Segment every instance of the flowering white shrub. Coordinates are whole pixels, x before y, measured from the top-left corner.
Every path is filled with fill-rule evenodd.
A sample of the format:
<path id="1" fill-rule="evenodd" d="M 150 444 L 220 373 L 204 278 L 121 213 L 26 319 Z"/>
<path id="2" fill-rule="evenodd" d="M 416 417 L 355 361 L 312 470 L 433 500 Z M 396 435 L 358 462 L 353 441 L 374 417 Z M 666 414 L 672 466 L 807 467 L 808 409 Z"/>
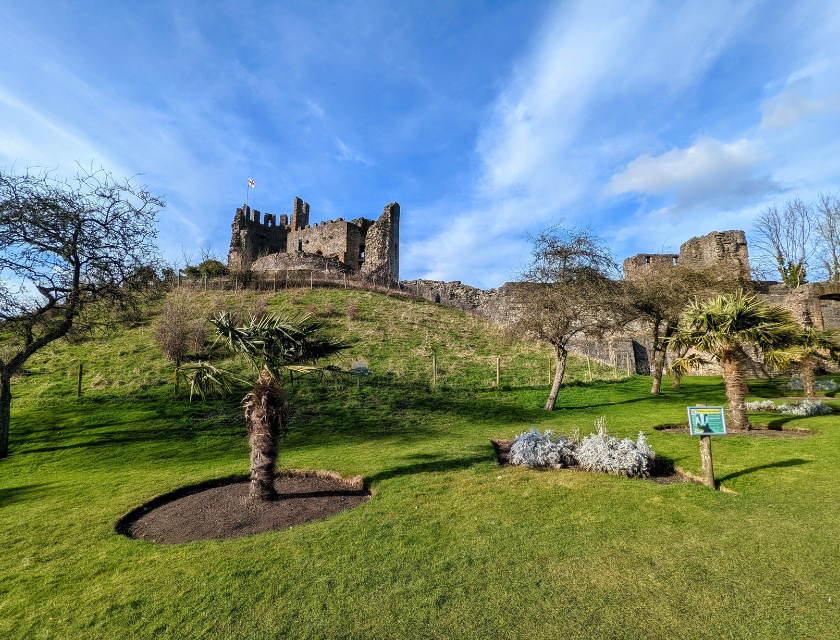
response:
<path id="1" fill-rule="evenodd" d="M 785 403 L 778 408 L 781 413 L 805 417 L 815 415 L 827 415 L 833 413 L 832 408 L 821 401 L 804 400 L 800 403 L 789 404 Z"/>
<path id="2" fill-rule="evenodd" d="M 530 431 L 523 433 L 515 437 L 510 448 L 509 463 L 515 465 L 521 465 L 534 467 L 559 466 L 567 466 L 574 463 L 574 442 L 562 436 L 555 436 L 551 430 L 547 430 L 542 434 L 533 426 Z"/>
<path id="3" fill-rule="evenodd" d="M 779 409 L 772 400 L 759 400 L 745 403 L 745 407 L 748 412 L 778 412 Z"/>
<path id="4" fill-rule="evenodd" d="M 655 455 L 641 431 L 636 442 L 629 438 L 619 439 L 608 435 L 605 425 L 605 417 L 595 420 L 595 426 L 599 429 L 597 434 L 592 433 L 581 441 L 575 453 L 579 464 L 585 470 L 629 477 L 649 477 Z"/>
<path id="5" fill-rule="evenodd" d="M 819 391 L 836 391 L 840 386 L 833 380 L 817 380 L 815 383 L 815 389 Z M 803 390 L 804 386 L 801 376 L 794 375 L 786 385 L 786 388 L 790 390 Z"/>

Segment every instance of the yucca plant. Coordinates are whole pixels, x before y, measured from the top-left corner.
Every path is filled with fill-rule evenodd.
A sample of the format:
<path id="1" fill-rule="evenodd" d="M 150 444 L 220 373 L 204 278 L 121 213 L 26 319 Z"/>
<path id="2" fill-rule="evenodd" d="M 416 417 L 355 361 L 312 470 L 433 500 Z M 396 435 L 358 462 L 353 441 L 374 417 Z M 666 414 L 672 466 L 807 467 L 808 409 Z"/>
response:
<path id="1" fill-rule="evenodd" d="M 274 477 L 280 441 L 286 434 L 288 427 L 288 395 L 281 383 L 283 372 L 304 374 L 341 371 L 336 366 L 319 367 L 318 362 L 349 347 L 348 343 L 322 335 L 323 323 L 308 316 L 289 317 L 278 315 L 253 316 L 247 324 L 237 327 L 228 313 L 221 313 L 210 320 L 216 329 L 216 343 L 223 343 L 231 353 L 244 356 L 257 375 L 255 388 L 242 399 L 251 449 L 251 479 L 250 496 L 252 500 L 266 501 L 275 498 Z M 194 394 L 203 398 L 213 394 L 227 395 L 245 380 L 241 376 L 204 362 L 182 365 L 177 372 L 190 384 L 190 398 Z"/>
<path id="2" fill-rule="evenodd" d="M 793 351 L 793 359 L 800 370 L 805 397 L 816 397 L 816 390 L 815 377 L 817 368 L 825 361 L 829 360 L 840 361 L 840 338 L 837 331 L 831 330 L 819 330 L 812 327 L 806 327 L 799 332 L 796 338 L 796 345 Z"/>
<path id="3" fill-rule="evenodd" d="M 791 363 L 794 353 L 790 350 L 795 344 L 799 330 L 790 313 L 778 307 L 764 305 L 755 295 L 740 291 L 736 294 L 719 296 L 703 302 L 694 301 L 688 305 L 681 319 L 680 330 L 675 338 L 675 343 L 707 355 L 722 368 L 729 406 L 730 420 L 734 429 L 750 429 L 744 399 L 746 382 L 743 371 L 744 346 L 756 346 L 770 365 L 783 366 Z M 672 368 L 683 373 L 708 361 L 697 353 L 690 353 L 674 362 Z"/>

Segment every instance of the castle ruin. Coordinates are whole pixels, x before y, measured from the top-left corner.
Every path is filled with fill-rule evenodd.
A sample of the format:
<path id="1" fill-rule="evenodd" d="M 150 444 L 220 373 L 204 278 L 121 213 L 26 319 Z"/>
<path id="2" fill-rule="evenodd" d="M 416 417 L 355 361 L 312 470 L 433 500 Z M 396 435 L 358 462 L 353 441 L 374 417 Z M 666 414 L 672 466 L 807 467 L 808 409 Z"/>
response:
<path id="1" fill-rule="evenodd" d="M 372 279 L 399 280 L 399 228 L 400 206 L 395 202 L 386 205 L 381 216 L 376 221 L 360 217 L 349 221 L 342 218 L 309 225 L 310 205 L 296 196 L 290 220 L 286 215 L 264 214 L 247 206 L 237 209 L 232 226 L 232 233 L 227 266 L 233 271 L 268 271 L 303 268 L 357 273 Z"/>

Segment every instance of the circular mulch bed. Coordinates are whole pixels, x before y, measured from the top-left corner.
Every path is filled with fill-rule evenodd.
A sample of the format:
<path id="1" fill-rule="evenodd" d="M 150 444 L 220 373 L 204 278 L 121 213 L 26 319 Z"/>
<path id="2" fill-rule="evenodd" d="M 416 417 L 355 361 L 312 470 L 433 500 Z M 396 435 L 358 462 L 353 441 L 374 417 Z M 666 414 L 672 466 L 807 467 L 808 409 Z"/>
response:
<path id="1" fill-rule="evenodd" d="M 702 484 L 702 479 L 677 467 L 672 466 L 659 460 L 655 460 L 651 475 L 645 479 L 656 483 L 665 485 L 683 483 L 693 483 Z M 497 458 L 499 466 L 510 466 L 509 460 L 509 456 L 512 440 L 495 440 L 491 439 Z M 587 472 L 578 465 L 574 465 L 560 468 L 564 470 L 582 472 Z"/>
<path id="2" fill-rule="evenodd" d="M 248 499 L 249 481 L 248 476 L 236 476 L 185 487 L 157 498 L 128 513 L 116 525 L 117 532 L 132 538 L 167 544 L 173 544 L 212 539 L 232 539 L 254 534 L 285 529 L 291 526 L 325 518 L 359 506 L 372 496 L 359 477 L 347 480 L 335 473 L 323 471 L 280 471 L 275 479 L 276 499 L 269 502 L 255 502 Z"/>
<path id="3" fill-rule="evenodd" d="M 759 424 L 753 424 L 751 429 L 747 430 L 733 429 L 727 429 L 727 435 L 736 436 L 778 438 L 795 438 L 806 437 L 814 434 L 815 432 L 811 430 L 803 428 L 791 428 L 783 429 L 779 427 L 774 428 L 767 425 Z M 690 434 L 688 423 L 682 424 L 666 424 L 653 427 L 655 430 L 670 433 L 683 434 L 687 435 Z"/>

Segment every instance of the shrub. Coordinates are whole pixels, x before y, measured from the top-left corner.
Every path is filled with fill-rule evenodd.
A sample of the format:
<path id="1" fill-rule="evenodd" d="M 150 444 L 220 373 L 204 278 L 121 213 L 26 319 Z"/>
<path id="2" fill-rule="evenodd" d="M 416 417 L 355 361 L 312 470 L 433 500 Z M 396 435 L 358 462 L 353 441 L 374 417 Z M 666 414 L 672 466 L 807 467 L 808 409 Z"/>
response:
<path id="1" fill-rule="evenodd" d="M 352 299 L 348 304 L 345 312 L 348 320 L 355 320 L 357 316 L 358 310 L 357 306 Z"/>
<path id="2" fill-rule="evenodd" d="M 745 403 L 746 410 L 749 412 L 778 412 L 779 409 L 772 400 L 761 400 L 759 401 L 754 401 Z"/>
<path id="3" fill-rule="evenodd" d="M 815 383 L 815 389 L 819 391 L 836 391 L 840 386 L 833 380 L 817 380 Z M 786 389 L 791 390 L 803 390 L 804 388 L 803 382 L 801 376 L 794 375 L 786 385 Z"/>
<path id="4" fill-rule="evenodd" d="M 805 417 L 815 415 L 827 415 L 833 412 L 832 408 L 821 401 L 804 400 L 803 402 L 791 404 L 785 403 L 778 408 L 781 413 Z"/>
<path id="5" fill-rule="evenodd" d="M 530 431 L 525 432 L 515 437 L 512 443 L 509 456 L 509 464 L 536 467 L 557 467 L 568 466 L 575 462 L 574 449 L 574 442 L 562 436 L 554 436 L 551 430 L 547 430 L 542 434 L 533 426 Z"/>
<path id="6" fill-rule="evenodd" d="M 655 456 L 655 452 L 651 449 L 643 433 L 640 431 L 636 442 L 629 438 L 619 439 L 608 435 L 605 424 L 605 418 L 601 417 L 594 422 L 599 432 L 583 439 L 577 447 L 576 455 L 579 465 L 585 470 L 629 477 L 649 477 Z"/>

